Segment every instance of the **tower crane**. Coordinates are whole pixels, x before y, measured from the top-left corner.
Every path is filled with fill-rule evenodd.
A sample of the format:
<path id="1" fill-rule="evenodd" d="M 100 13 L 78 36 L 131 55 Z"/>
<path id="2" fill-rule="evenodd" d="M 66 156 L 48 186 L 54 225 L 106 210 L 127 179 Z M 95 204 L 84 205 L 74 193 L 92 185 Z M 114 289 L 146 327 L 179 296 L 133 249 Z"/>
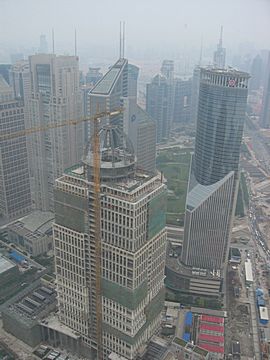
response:
<path id="1" fill-rule="evenodd" d="M 4 134 L 0 134 L 0 140 L 7 140 L 40 132 L 72 125 L 76 126 L 77 125 L 84 122 L 93 121 L 94 128 L 93 143 L 93 171 L 94 207 L 95 229 L 95 265 L 96 277 L 95 281 L 96 295 L 96 331 L 97 353 L 97 360 L 103 360 L 102 331 L 102 304 L 101 281 L 102 274 L 101 267 L 101 255 L 102 251 L 101 242 L 100 219 L 100 151 L 99 128 L 99 121 L 104 117 L 112 117 L 118 115 L 124 111 L 123 107 L 112 111 L 108 111 L 98 112 L 92 116 L 83 117 L 79 119 L 67 120 L 57 124 L 49 124 L 44 126 L 31 128 L 12 133 Z"/>

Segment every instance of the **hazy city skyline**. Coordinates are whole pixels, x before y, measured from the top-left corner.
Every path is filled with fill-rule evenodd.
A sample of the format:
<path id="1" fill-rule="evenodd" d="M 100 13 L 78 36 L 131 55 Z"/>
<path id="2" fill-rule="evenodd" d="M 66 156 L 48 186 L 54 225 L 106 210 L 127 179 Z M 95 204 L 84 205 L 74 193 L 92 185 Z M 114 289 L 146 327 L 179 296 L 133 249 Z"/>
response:
<path id="1" fill-rule="evenodd" d="M 220 26 L 224 25 L 224 47 L 236 50 L 247 47 L 256 50 L 270 47 L 269 32 L 270 8 L 270 2 L 266 0 L 230 0 L 221 8 L 222 0 L 192 0 L 188 1 L 178 0 L 171 0 L 164 3 L 159 0 L 137 1 L 132 6 L 128 1 L 120 0 L 111 4 L 109 0 L 102 0 L 98 2 L 90 3 L 84 0 L 72 1 L 68 0 L 48 1 L 27 0 L 23 3 L 17 0 L 0 0 L 0 22 L 2 30 L 0 34 L 0 42 L 7 51 L 20 51 L 25 48 L 38 48 L 40 34 L 46 34 L 49 47 L 49 52 L 52 51 L 51 31 L 54 27 L 56 52 L 72 54 L 74 50 L 74 29 L 77 28 L 78 48 L 78 55 L 87 51 L 93 54 L 103 52 L 105 56 L 113 56 L 117 57 L 119 44 L 119 22 L 124 20 L 126 24 L 126 56 L 133 55 L 143 52 L 164 52 L 165 43 L 168 55 L 182 51 L 193 51 L 199 49 L 202 37 L 205 50 L 214 46 L 218 41 Z M 0 58 L 5 56 L 0 53 Z"/>

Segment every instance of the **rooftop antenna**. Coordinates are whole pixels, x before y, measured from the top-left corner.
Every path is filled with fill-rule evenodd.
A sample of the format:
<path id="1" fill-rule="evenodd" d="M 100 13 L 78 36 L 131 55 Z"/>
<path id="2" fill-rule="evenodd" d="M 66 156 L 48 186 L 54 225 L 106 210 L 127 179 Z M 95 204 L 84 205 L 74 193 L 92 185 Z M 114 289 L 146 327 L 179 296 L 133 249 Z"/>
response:
<path id="1" fill-rule="evenodd" d="M 125 20 L 123 23 L 123 59 L 125 56 Z"/>
<path id="2" fill-rule="evenodd" d="M 220 34 L 219 47 L 222 47 L 223 39 L 223 24 L 221 27 Z"/>
<path id="3" fill-rule="evenodd" d="M 203 46 L 203 34 L 201 37 L 201 42 L 200 53 L 199 62 L 199 66 L 201 66 L 202 60 Z"/>
<path id="4" fill-rule="evenodd" d="M 76 29 L 75 27 L 74 40 L 74 48 L 75 56 L 77 56 L 77 34 Z"/>
<path id="5" fill-rule="evenodd" d="M 55 53 L 55 48 L 54 33 L 54 28 L 52 28 L 52 51 L 54 55 Z"/>
<path id="6" fill-rule="evenodd" d="M 120 44 L 119 43 L 120 47 L 120 54 L 119 55 L 121 60 L 122 56 L 122 23 L 120 20 L 120 34 L 119 38 Z"/>

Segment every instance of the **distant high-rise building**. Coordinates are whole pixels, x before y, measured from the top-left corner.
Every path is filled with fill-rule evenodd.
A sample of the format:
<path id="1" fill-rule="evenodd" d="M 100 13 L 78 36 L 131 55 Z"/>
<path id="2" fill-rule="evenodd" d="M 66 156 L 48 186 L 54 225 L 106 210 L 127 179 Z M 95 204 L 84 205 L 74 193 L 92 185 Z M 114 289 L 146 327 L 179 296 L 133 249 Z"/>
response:
<path id="1" fill-rule="evenodd" d="M 260 124 L 262 128 L 269 128 L 270 126 L 270 54 L 268 51 L 268 59 L 267 64 L 265 67 L 265 72 L 264 70 L 265 76 L 265 80 L 263 85 L 264 89 L 263 95 L 262 112 L 260 118 Z"/>
<path id="2" fill-rule="evenodd" d="M 146 111 L 152 118 L 156 122 L 156 127 L 157 143 L 160 143 L 169 139 L 170 130 L 172 121 L 173 113 L 173 93 L 174 95 L 173 87 L 174 87 L 173 83 L 164 76 L 157 74 L 152 80 L 150 84 L 147 84 L 146 91 Z"/>
<path id="3" fill-rule="evenodd" d="M 190 122 L 191 118 L 191 100 L 192 84 L 192 80 L 191 78 L 187 79 L 176 78 L 174 81 L 174 106 L 173 119 L 174 123 L 179 123 L 186 124 Z"/>
<path id="4" fill-rule="evenodd" d="M 7 83 L 0 74 L 0 132 L 3 137 L 5 135 L 10 136 L 14 135 L 14 138 L 0 139 L 0 216 L 5 218 L 5 220 L 10 220 L 26 215 L 31 209 L 31 198 L 29 174 L 26 140 L 25 136 L 15 136 L 16 132 L 19 132 L 25 129 L 24 116 L 24 108 L 22 103 L 14 99 L 13 89 Z"/>
<path id="5" fill-rule="evenodd" d="M 181 260 L 187 266 L 218 270 L 223 269 L 228 253 L 228 248 L 238 189 L 239 169 L 239 157 L 246 109 L 249 74 L 235 70 L 207 69 L 201 68 L 201 71 L 195 150 L 191 168 L 186 205 L 183 251 Z"/>
<path id="6" fill-rule="evenodd" d="M 113 124 L 118 124 L 125 132 L 131 140 L 134 148 L 138 167 L 151 172 L 155 172 L 156 144 L 156 127 L 154 122 L 137 104 L 137 82 L 139 71 L 138 67 L 128 63 L 127 59 L 119 59 L 114 65 L 110 67 L 108 71 L 98 83 L 89 91 L 88 110 L 88 114 L 94 115 L 98 108 L 100 112 L 106 109 L 111 111 L 123 107 L 125 111 L 121 114 L 116 116 L 111 120 Z M 89 140 L 91 133 L 89 128 L 87 137 Z M 103 120 L 104 124 L 108 120 Z"/>
<path id="7" fill-rule="evenodd" d="M 103 76 L 104 75 L 100 72 L 100 68 L 98 67 L 89 67 L 89 69 L 86 75 L 85 81 L 86 79 L 86 84 L 91 84 L 92 86 L 96 84 Z"/>
<path id="8" fill-rule="evenodd" d="M 82 116 L 82 96 L 79 85 L 79 73 L 78 58 L 74 56 L 59 56 L 48 54 L 40 54 L 38 55 L 30 56 L 31 93 L 32 97 L 29 102 L 29 122 L 32 127 L 42 127 L 54 124 L 60 124 L 65 121 L 69 120 L 78 119 Z M 34 133 L 31 137 L 32 154 L 31 171 L 34 202 L 36 208 L 42 210 L 52 210 L 54 205 L 53 189 L 55 179 L 59 177 L 63 172 L 65 168 L 77 162 L 82 157 L 84 144 L 84 126 L 82 123 L 75 126 L 71 125 Z"/>
<path id="9" fill-rule="evenodd" d="M 270 57 L 270 51 L 265 49 L 260 51 L 260 56 L 262 60 L 262 67 L 261 80 L 261 84 L 264 88 L 266 81 L 267 83 L 266 78 L 268 77 L 269 71 L 270 65 L 269 67 Z"/>
<path id="10" fill-rule="evenodd" d="M 172 60 L 164 60 L 161 67 L 161 74 L 167 78 L 168 79 L 172 81 L 173 81 L 174 77 L 174 61 Z"/>
<path id="11" fill-rule="evenodd" d="M 22 60 L 12 65 L 12 66 L 9 71 L 10 83 L 10 84 L 13 88 L 14 92 L 15 99 L 19 99 L 25 103 L 28 101 L 31 95 L 31 85 L 30 76 L 29 61 L 27 60 Z"/>
<path id="12" fill-rule="evenodd" d="M 2 75 L 2 76 L 7 83 L 10 84 L 9 72 L 11 68 L 12 65 L 10 64 L 0 64 L 0 75 Z"/>
<path id="13" fill-rule="evenodd" d="M 200 77 L 200 67 L 198 66 L 197 65 L 194 69 L 192 79 L 191 99 L 191 122 L 196 123 L 197 119 L 198 106 L 199 98 Z"/>
<path id="14" fill-rule="evenodd" d="M 89 111 L 90 115 L 94 115 L 98 111 L 112 111 L 119 108 L 123 107 L 123 98 L 128 96 L 128 62 L 126 59 L 120 58 L 97 83 L 89 93 Z M 112 124 L 118 124 L 123 130 L 123 115 L 122 113 L 115 116 L 112 120 Z M 106 119 L 102 121 L 105 123 L 108 121 Z"/>
<path id="15" fill-rule="evenodd" d="M 253 60 L 250 73 L 251 75 L 251 77 L 249 87 L 250 90 L 257 90 L 259 89 L 261 85 L 262 69 L 263 64 L 261 56 L 258 54 Z"/>
<path id="16" fill-rule="evenodd" d="M 137 87 L 139 72 L 139 68 L 136 66 L 132 64 L 128 64 L 128 97 L 131 98 L 135 99 L 137 103 Z"/>
<path id="17" fill-rule="evenodd" d="M 83 111 L 83 116 L 85 117 L 90 116 L 89 94 L 90 91 L 93 87 L 93 85 L 89 84 L 83 84 L 85 85 L 81 85 L 80 88 L 82 93 Z M 89 126 L 90 126 L 88 122 L 85 122 L 84 125 L 84 142 L 85 146 L 87 144 L 89 140 L 90 134 Z"/>
<path id="18" fill-rule="evenodd" d="M 21 60 L 12 65 L 9 71 L 10 84 L 13 88 L 15 99 L 20 100 L 24 106 L 24 112 L 25 128 L 27 129 L 31 127 L 31 123 L 29 119 L 29 103 L 31 96 L 31 80 L 30 75 L 29 60 Z M 26 137 L 28 155 L 29 169 L 32 169 L 31 163 L 32 161 L 32 147 L 31 136 Z M 31 178 L 31 170 L 30 172 L 30 180 Z"/>
<path id="19" fill-rule="evenodd" d="M 12 64 L 16 64 L 15 63 L 24 59 L 24 54 L 22 53 L 15 53 L 10 55 L 11 61 Z"/>
<path id="20" fill-rule="evenodd" d="M 124 131 L 128 136 L 132 142 L 137 160 L 137 168 L 154 173 L 156 170 L 156 126 L 153 120 L 137 103 L 137 83 L 139 72 L 139 67 L 128 63 L 128 97 L 125 98 L 123 104 L 125 109 L 124 114 Z"/>
<path id="21" fill-rule="evenodd" d="M 124 115 L 124 131 L 129 137 L 132 142 L 136 156 L 137 160 L 137 167 L 140 169 L 154 173 L 155 173 L 156 169 L 156 125 L 152 118 L 131 98 L 127 98 L 124 102 L 124 106 L 125 110 Z"/>
<path id="22" fill-rule="evenodd" d="M 39 53 L 42 54 L 47 54 L 48 52 L 48 44 L 46 38 L 46 37 L 43 33 L 42 35 L 41 33 L 40 38 Z"/>
<path id="23" fill-rule="evenodd" d="M 221 30 L 219 42 L 217 45 L 217 50 L 214 52 L 213 63 L 215 67 L 222 69 L 225 67 L 226 59 L 226 50 L 223 46 L 223 27 L 222 25 Z"/>
<path id="24" fill-rule="evenodd" d="M 134 151 L 131 143 L 118 126 L 111 125 L 103 126 L 99 133 L 100 139 L 100 153 L 101 207 L 100 211 L 101 272 L 102 323 L 99 324 L 102 330 L 103 359 L 107 360 L 110 353 L 114 352 L 128 360 L 136 359 L 141 346 L 146 343 L 159 327 L 164 300 L 164 274 L 166 247 L 165 213 L 166 191 L 160 174 L 153 175 L 141 170 L 137 171 Z M 94 359 L 97 340 L 97 314 L 96 310 L 97 292 L 96 266 L 97 266 L 95 229 L 96 229 L 93 199 L 94 186 L 93 181 L 93 156 L 91 142 L 84 153 L 83 162 L 66 170 L 62 176 L 56 180 L 55 191 L 55 210 L 54 241 L 59 313 L 60 321 L 79 334 L 81 340 L 80 349 L 88 348 L 88 356 Z"/>
<path id="25" fill-rule="evenodd" d="M 268 81 L 266 85 L 264 90 L 263 101 L 263 105 L 261 119 L 260 123 L 263 128 L 269 128 L 270 126 L 270 73 L 268 76 Z"/>

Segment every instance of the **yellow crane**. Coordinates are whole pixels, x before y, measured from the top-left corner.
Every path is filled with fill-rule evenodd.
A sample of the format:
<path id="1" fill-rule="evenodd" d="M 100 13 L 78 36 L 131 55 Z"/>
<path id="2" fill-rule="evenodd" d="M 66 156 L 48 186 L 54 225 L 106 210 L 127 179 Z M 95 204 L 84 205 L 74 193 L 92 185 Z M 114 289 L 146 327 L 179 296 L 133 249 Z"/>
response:
<path id="1" fill-rule="evenodd" d="M 64 126 L 77 125 L 84 122 L 93 121 L 94 125 L 93 146 L 93 161 L 94 199 L 95 234 L 95 260 L 96 280 L 95 284 L 96 290 L 96 331 L 97 353 L 97 360 L 103 360 L 102 331 L 102 304 L 101 281 L 102 274 L 101 265 L 101 256 L 102 250 L 101 246 L 100 215 L 100 152 L 99 129 L 99 121 L 104 117 L 112 117 L 118 115 L 123 112 L 123 108 L 120 108 L 114 111 L 108 111 L 98 112 L 94 115 L 90 117 L 85 117 L 74 120 L 67 120 L 57 124 L 51 124 L 39 127 L 35 127 L 12 133 L 0 135 L 0 140 L 7 140 L 23 136 L 30 135 L 34 133 L 45 131 L 52 129 L 64 127 Z"/>

